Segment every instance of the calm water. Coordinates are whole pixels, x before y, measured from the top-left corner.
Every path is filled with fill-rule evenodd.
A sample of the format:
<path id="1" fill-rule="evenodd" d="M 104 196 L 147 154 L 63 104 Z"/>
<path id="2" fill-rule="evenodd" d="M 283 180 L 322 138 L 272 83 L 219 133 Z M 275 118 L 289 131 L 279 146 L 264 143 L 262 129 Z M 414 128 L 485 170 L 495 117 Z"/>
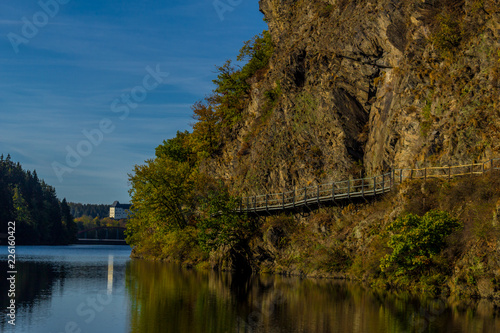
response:
<path id="1" fill-rule="evenodd" d="M 249 277 L 179 269 L 175 266 L 159 263 L 129 260 L 130 250 L 127 246 L 88 246 L 58 247 L 17 247 L 17 283 L 16 287 L 17 315 L 15 328 L 7 323 L 6 308 L 8 304 L 5 261 L 6 255 L 2 255 L 2 278 L 0 282 L 1 307 L 0 332 L 54 333 L 71 332 L 109 333 L 118 332 L 320 332 L 500 332 L 500 320 L 492 303 L 487 301 L 447 304 L 439 300 L 418 300 L 407 297 L 374 292 L 355 285 L 335 281 L 264 276 Z M 6 247 L 0 247 L 0 252 L 6 254 Z"/>

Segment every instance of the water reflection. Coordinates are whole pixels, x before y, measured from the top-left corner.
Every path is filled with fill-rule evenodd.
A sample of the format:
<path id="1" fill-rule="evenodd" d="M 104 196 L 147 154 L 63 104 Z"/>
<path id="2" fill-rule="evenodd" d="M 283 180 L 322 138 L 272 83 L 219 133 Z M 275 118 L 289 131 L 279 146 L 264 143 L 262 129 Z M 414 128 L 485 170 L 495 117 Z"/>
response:
<path id="1" fill-rule="evenodd" d="M 446 303 L 440 299 L 420 300 L 402 294 L 398 295 L 366 289 L 358 285 L 329 280 L 303 279 L 269 275 L 251 276 L 187 270 L 163 263 L 129 260 L 130 248 L 74 246 L 53 248 L 47 247 L 19 248 L 19 259 L 16 263 L 17 272 L 16 299 L 17 310 L 15 327 L 8 326 L 5 315 L 8 299 L 5 292 L 8 286 L 6 278 L 0 278 L 1 298 L 0 332 L 31 333 L 80 332 L 131 332 L 135 333 L 176 332 L 274 332 L 453 332 L 500 332 L 499 304 L 486 300 L 452 301 Z M 6 273 L 5 262 L 0 261 Z"/>
<path id="2" fill-rule="evenodd" d="M 108 258 L 108 265 L 107 284 L 107 294 L 110 296 L 113 290 L 113 260 L 114 256 L 113 255 L 109 255 Z"/>
<path id="3" fill-rule="evenodd" d="M 16 277 L 16 288 L 15 292 L 16 298 L 16 306 L 24 308 L 28 314 L 32 314 L 36 305 L 45 302 L 50 302 L 54 290 L 63 291 L 66 272 L 65 267 L 55 266 L 48 263 L 41 263 L 37 264 L 32 262 L 24 262 L 18 261 L 16 265 L 17 274 Z M 8 282 L 4 275 L 7 270 L 6 265 L 2 265 L 2 277 L 0 280 L 0 289 L 2 293 L 2 297 L 0 297 L 0 305 L 2 310 L 2 314 L 6 313 L 5 309 L 8 305 L 10 301 L 10 297 L 5 297 L 9 288 Z M 3 332 L 3 328 L 7 323 L 8 317 L 4 315 L 0 316 L 0 326 Z"/>
<path id="4" fill-rule="evenodd" d="M 483 306 L 489 309 L 482 316 L 477 313 L 480 303 L 469 304 L 470 309 L 476 309 L 475 313 L 464 313 L 460 306 L 450 305 L 439 299 L 418 300 L 405 295 L 397 295 L 368 290 L 360 286 L 337 281 L 291 278 L 276 276 L 255 276 L 249 277 L 179 269 L 173 266 L 154 262 L 132 261 L 127 268 L 127 288 L 131 305 L 130 320 L 130 332 L 139 333 L 152 332 L 359 332 L 495 332 L 500 330 L 500 319 L 495 316 L 493 303 L 484 300 Z"/>
<path id="5" fill-rule="evenodd" d="M 30 333 L 81 332 L 127 332 L 128 303 L 125 294 L 125 265 L 129 260 L 130 248 L 125 246 L 99 246 L 77 245 L 75 246 L 51 247 L 21 246 L 17 247 L 16 268 L 16 327 L 7 323 L 6 308 L 10 298 L 4 297 L 8 288 L 5 277 L 0 276 L 0 289 L 2 293 L 0 300 L 0 332 Z M 2 270 L 6 265 L 6 261 L 0 260 Z"/>

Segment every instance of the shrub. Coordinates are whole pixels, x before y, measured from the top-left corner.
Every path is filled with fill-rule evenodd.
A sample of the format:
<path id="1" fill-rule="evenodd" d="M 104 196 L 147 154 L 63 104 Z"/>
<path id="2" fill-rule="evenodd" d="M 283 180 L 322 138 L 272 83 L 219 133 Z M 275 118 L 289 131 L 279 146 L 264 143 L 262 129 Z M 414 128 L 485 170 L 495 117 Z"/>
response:
<path id="1" fill-rule="evenodd" d="M 319 10 L 319 16 L 321 17 L 328 18 L 330 16 L 334 9 L 333 5 L 329 4 L 323 7 Z"/>
<path id="2" fill-rule="evenodd" d="M 448 56 L 452 56 L 456 49 L 461 44 L 463 34 L 460 22 L 456 16 L 452 14 L 447 13 L 445 14 L 440 14 L 436 16 L 438 26 L 435 32 L 432 36 L 432 41 L 438 50 L 442 52 L 443 54 Z"/>
<path id="3" fill-rule="evenodd" d="M 421 217 L 413 214 L 409 214 L 399 217 L 388 227 L 388 231 L 393 232 L 387 244 L 394 251 L 381 259 L 380 269 L 385 272 L 392 272 L 396 277 L 418 275 L 431 268 L 434 263 L 434 257 L 439 254 L 446 244 L 446 239 L 453 231 L 461 226 L 458 220 L 450 216 L 447 212 L 435 210 L 431 210 Z"/>
<path id="4" fill-rule="evenodd" d="M 281 86 L 278 80 L 274 89 L 267 91 L 264 92 L 264 94 L 267 100 L 267 103 L 272 107 L 274 107 L 278 101 L 282 94 Z"/>

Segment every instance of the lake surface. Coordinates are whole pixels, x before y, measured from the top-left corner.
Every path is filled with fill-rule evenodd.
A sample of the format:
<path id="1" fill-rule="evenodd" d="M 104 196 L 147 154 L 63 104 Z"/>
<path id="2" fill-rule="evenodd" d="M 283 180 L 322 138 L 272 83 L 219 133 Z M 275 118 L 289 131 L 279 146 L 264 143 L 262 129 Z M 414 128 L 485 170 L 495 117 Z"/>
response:
<path id="1" fill-rule="evenodd" d="M 210 272 L 198 272 L 163 263 L 129 260 L 130 248 L 126 246 L 76 245 L 61 247 L 18 246 L 16 256 L 16 327 L 8 324 L 7 310 L 8 302 L 7 291 L 9 287 L 6 275 L 7 247 L 0 247 L 2 276 L 0 283 L 1 305 L 0 332 L 56 333 L 69 332 L 73 333 L 126 332 L 142 333 L 150 332 L 318 332 L 500 332 L 500 319 L 498 310 L 490 301 L 470 301 L 466 304 L 457 302 L 452 304 L 437 299 L 421 300 L 399 295 L 373 291 L 354 284 L 323 279 L 305 279 L 266 275 L 252 277 Z"/>

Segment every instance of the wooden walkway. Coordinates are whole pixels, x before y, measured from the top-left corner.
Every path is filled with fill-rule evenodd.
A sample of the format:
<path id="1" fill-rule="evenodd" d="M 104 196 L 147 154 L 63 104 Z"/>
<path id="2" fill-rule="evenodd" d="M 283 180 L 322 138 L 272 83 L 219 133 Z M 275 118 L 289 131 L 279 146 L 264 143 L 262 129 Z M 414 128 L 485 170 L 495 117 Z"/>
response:
<path id="1" fill-rule="evenodd" d="M 289 211 L 301 211 L 318 207 L 323 204 L 335 204 L 359 198 L 365 199 L 381 195 L 390 191 L 404 181 L 408 179 L 447 178 L 466 175 L 478 175 L 500 169 L 500 157 L 484 162 L 464 165 L 437 167 L 431 167 L 416 169 L 396 169 L 381 175 L 365 178 L 340 181 L 299 188 L 286 192 L 243 197 L 238 213 L 251 213 L 259 215 L 263 215 Z"/>

